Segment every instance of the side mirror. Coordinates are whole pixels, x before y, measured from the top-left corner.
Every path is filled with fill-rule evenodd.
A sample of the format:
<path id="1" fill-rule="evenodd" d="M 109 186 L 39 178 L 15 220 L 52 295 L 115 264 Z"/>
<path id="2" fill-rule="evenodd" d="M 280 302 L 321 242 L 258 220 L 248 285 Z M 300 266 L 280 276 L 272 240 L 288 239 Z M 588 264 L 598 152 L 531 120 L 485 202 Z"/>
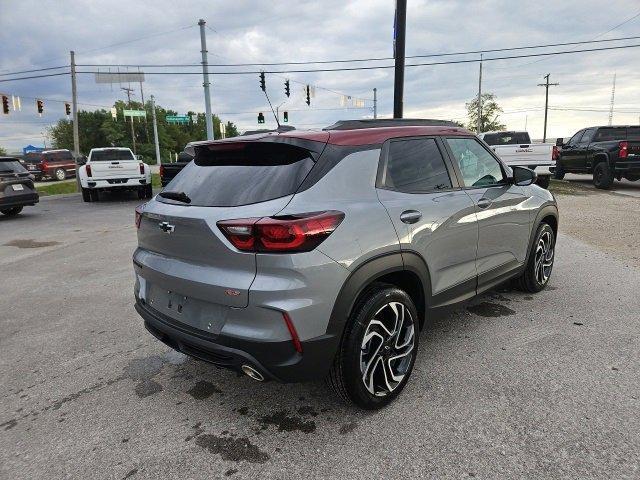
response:
<path id="1" fill-rule="evenodd" d="M 135 154 L 136 160 L 141 161 L 144 159 L 143 155 L 137 154 L 136 156 Z"/>
<path id="2" fill-rule="evenodd" d="M 189 152 L 183 151 L 178 154 L 177 160 L 180 162 L 190 162 L 192 159 L 193 161 L 193 156 L 188 153 Z"/>
<path id="3" fill-rule="evenodd" d="M 79 156 L 81 157 L 77 157 L 76 161 L 77 165 L 81 166 L 86 164 L 87 162 L 87 157 L 85 156 Z"/>
<path id="4" fill-rule="evenodd" d="M 558 147 L 562 147 L 564 143 L 564 139 L 561 137 L 560 137 L 556 139 L 556 141 L 555 145 Z"/>
<path id="5" fill-rule="evenodd" d="M 512 166 L 513 174 L 512 180 L 514 185 L 521 186 L 527 186 L 532 184 L 536 182 L 537 178 L 536 172 L 524 167 Z"/>

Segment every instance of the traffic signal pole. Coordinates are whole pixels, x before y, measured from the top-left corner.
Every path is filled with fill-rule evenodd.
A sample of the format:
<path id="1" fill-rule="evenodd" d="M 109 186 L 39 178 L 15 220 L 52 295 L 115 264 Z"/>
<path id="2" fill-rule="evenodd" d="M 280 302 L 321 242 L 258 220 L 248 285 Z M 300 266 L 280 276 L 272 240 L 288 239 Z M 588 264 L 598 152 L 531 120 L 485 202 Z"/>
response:
<path id="1" fill-rule="evenodd" d="M 80 155 L 79 142 L 78 110 L 77 107 L 77 95 L 76 72 L 75 55 L 74 51 L 70 51 L 71 80 L 72 94 L 72 98 L 73 134 L 74 154 L 76 158 L 76 183 L 77 191 L 80 192 L 81 190 L 80 178 L 78 172 L 78 168 L 77 159 Z"/>
<path id="2" fill-rule="evenodd" d="M 208 68 L 208 62 L 205 27 L 206 23 L 204 19 L 200 19 L 198 23 L 200 27 L 201 46 L 203 77 L 203 82 L 205 102 L 205 114 L 207 138 L 209 140 L 214 140 L 214 135 L 211 109 L 210 90 L 210 86 Z"/>
<path id="3" fill-rule="evenodd" d="M 406 19 L 407 0 L 397 0 L 396 5 L 395 32 L 395 49 L 394 53 L 395 61 L 394 88 L 394 118 L 403 118 L 403 98 L 404 80 L 405 58 L 405 45 Z"/>

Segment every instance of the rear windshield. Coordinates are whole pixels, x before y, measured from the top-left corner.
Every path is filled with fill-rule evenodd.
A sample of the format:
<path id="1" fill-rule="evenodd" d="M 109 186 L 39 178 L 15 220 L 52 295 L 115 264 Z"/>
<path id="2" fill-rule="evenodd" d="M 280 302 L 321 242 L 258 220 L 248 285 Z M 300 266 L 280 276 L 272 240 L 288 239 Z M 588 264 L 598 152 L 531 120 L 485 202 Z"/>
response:
<path id="1" fill-rule="evenodd" d="M 216 144 L 197 148 L 195 160 L 189 164 L 166 186 L 165 191 L 184 192 L 191 200 L 190 206 L 238 206 L 267 201 L 295 193 L 314 165 L 311 153 L 307 150 L 293 145 L 267 142 Z M 173 201 L 160 197 L 156 198 L 162 202 L 173 203 Z"/>
<path id="2" fill-rule="evenodd" d="M 595 136 L 592 141 L 597 142 L 616 140 L 626 140 L 626 128 L 622 127 L 606 127 L 604 128 L 599 128 Z"/>
<path id="3" fill-rule="evenodd" d="M 0 161 L 0 173 L 23 173 L 27 171 L 18 160 L 6 161 Z"/>
<path id="4" fill-rule="evenodd" d="M 90 160 L 91 162 L 100 161 L 112 161 L 131 160 L 135 160 L 134 156 L 130 150 L 116 149 L 109 149 L 103 150 L 92 151 Z"/>
<path id="5" fill-rule="evenodd" d="M 26 163 L 38 163 L 42 161 L 43 157 L 44 156 L 40 153 L 27 153 L 23 158 Z"/>
<path id="6" fill-rule="evenodd" d="M 500 132 L 498 133 L 491 133 L 483 135 L 483 139 L 489 146 L 500 145 L 530 144 L 530 138 L 528 132 Z"/>
<path id="7" fill-rule="evenodd" d="M 627 139 L 630 140 L 640 140 L 640 126 L 634 126 L 632 127 L 628 127 L 627 130 Z"/>

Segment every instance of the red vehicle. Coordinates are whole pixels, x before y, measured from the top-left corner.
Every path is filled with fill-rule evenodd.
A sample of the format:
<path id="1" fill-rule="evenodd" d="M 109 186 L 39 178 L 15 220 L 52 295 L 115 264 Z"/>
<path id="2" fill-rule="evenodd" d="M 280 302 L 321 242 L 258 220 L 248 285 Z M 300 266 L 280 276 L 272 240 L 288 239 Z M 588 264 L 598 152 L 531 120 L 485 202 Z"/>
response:
<path id="1" fill-rule="evenodd" d="M 53 179 L 61 181 L 69 177 L 75 177 L 76 171 L 76 164 L 72 154 L 69 150 L 62 149 L 56 150 L 46 150 L 42 152 L 33 153 L 29 153 L 24 156 L 24 162 L 25 166 L 29 172 L 34 175 L 37 182 L 46 179 Z"/>

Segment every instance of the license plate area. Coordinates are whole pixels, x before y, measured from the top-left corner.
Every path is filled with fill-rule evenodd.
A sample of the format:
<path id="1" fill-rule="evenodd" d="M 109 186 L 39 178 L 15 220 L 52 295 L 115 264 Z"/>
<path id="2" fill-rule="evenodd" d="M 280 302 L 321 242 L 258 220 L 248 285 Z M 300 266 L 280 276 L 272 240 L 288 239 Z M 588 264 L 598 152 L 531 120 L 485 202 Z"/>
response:
<path id="1" fill-rule="evenodd" d="M 178 322 L 211 334 L 219 334 L 226 321 L 229 309 L 228 307 L 196 299 L 146 282 L 146 301 L 148 306 L 162 314 Z"/>
<path id="2" fill-rule="evenodd" d="M 21 184 L 15 184 L 11 186 L 14 191 L 22 191 L 24 190 L 24 186 Z"/>

